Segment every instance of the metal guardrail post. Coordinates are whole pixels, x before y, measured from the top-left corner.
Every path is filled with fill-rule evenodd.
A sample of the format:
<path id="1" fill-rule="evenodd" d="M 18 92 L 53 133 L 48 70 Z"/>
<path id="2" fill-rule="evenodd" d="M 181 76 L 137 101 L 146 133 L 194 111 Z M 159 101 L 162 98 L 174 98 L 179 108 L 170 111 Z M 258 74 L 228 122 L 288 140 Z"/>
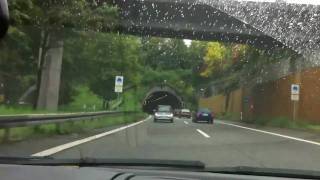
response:
<path id="1" fill-rule="evenodd" d="M 57 134 L 61 134 L 61 123 L 56 123 L 55 126 L 55 130 Z"/>
<path id="2" fill-rule="evenodd" d="M 39 132 L 40 130 L 40 125 L 35 125 L 34 127 L 34 131 Z"/>
<path id="3" fill-rule="evenodd" d="M 10 139 L 10 128 L 4 128 L 4 134 L 2 142 L 3 141 L 4 142 L 8 142 Z"/>

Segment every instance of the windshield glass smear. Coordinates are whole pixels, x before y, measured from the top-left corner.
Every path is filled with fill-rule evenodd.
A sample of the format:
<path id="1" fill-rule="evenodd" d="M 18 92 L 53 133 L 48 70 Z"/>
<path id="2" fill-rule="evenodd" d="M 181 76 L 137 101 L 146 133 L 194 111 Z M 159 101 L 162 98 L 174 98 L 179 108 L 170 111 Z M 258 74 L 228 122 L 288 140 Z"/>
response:
<path id="1" fill-rule="evenodd" d="M 61 159 L 116 159 L 124 161 L 145 160 L 201 162 L 207 167 L 245 167 L 320 171 L 320 114 L 319 109 L 320 95 L 320 6 L 309 1 L 251 1 L 222 0 L 176 1 L 94 1 L 70 0 L 53 1 L 49 0 L 9 0 L 11 25 L 7 34 L 0 42 L 0 157 L 50 157 L 54 160 Z"/>

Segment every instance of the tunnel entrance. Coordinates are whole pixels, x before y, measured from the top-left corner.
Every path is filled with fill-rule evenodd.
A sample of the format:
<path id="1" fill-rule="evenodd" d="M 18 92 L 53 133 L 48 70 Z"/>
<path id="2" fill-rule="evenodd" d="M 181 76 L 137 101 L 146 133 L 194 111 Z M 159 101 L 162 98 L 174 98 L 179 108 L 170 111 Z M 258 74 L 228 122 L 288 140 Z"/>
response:
<path id="1" fill-rule="evenodd" d="M 180 97 L 176 94 L 174 90 L 173 90 L 168 87 L 156 87 L 151 90 L 147 94 L 144 100 L 143 105 L 143 111 L 147 113 L 152 114 L 154 109 L 159 105 L 171 105 L 173 109 L 181 109 L 183 103 L 181 97 Z"/>

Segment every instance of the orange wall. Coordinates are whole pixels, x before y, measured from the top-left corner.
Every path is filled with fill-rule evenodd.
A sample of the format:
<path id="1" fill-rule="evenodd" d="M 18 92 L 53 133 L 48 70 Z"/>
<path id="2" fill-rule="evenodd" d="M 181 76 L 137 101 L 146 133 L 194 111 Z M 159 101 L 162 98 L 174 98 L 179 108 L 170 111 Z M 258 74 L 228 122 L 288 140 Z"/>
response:
<path id="1" fill-rule="evenodd" d="M 265 83 L 256 86 L 251 90 L 251 94 L 253 101 L 253 118 L 260 117 L 284 117 L 282 116 L 288 117 L 292 117 L 292 103 L 290 98 L 291 94 L 290 89 L 291 91 L 291 84 L 293 80 L 293 76 L 287 76 L 287 77 L 279 79 L 278 80 Z"/>
<path id="2" fill-rule="evenodd" d="M 290 75 L 274 81 L 272 81 L 257 85 L 251 88 L 243 87 L 230 93 L 229 100 L 229 105 L 227 111 L 228 113 L 239 114 L 243 112 L 244 118 L 249 118 L 268 117 L 266 118 L 282 117 L 293 118 L 293 101 L 291 101 L 291 84 L 300 84 L 300 99 L 297 103 L 297 120 L 320 123 L 320 68 L 314 68 L 302 72 Z M 225 112 L 225 105 L 226 97 L 223 95 L 219 95 L 208 98 L 200 99 L 199 106 L 211 108 L 216 113 Z"/>
<path id="3" fill-rule="evenodd" d="M 224 112 L 225 106 L 225 96 L 223 95 L 217 95 L 219 96 L 214 96 L 207 98 L 201 98 L 199 101 L 199 106 L 201 107 L 205 107 L 211 109 L 214 113 L 218 114 Z"/>
<path id="4" fill-rule="evenodd" d="M 228 107 L 227 112 L 232 112 L 230 113 L 235 114 L 239 116 L 242 109 L 242 89 L 237 89 L 239 90 L 236 90 L 230 93 L 229 98 L 229 103 Z M 241 117 L 237 117 L 239 118 Z"/>
<path id="5" fill-rule="evenodd" d="M 301 75 L 301 88 L 299 106 L 299 113 L 298 111 L 299 118 L 313 122 L 317 122 L 320 123 L 320 68 L 314 68 L 303 72 Z"/>
<path id="6" fill-rule="evenodd" d="M 273 117 L 277 117 L 282 116 L 290 118 L 293 118 L 293 101 L 291 101 L 291 84 L 300 84 L 300 98 L 297 104 L 297 119 L 306 121 L 320 123 L 320 68 L 314 68 L 302 72 L 287 76 L 281 79 L 259 85 L 253 88 L 252 94 L 254 101 L 254 116 Z"/>

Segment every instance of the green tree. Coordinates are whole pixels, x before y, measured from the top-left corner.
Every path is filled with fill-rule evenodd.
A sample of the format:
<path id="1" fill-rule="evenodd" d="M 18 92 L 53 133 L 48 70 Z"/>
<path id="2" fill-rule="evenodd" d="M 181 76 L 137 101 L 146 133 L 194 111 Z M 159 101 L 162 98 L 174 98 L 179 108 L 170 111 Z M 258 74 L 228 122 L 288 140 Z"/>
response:
<path id="1" fill-rule="evenodd" d="M 108 99 L 115 98 L 114 87 L 114 79 L 116 75 L 123 75 L 125 78 L 125 87 L 129 86 L 138 85 L 141 80 L 141 72 L 143 68 L 140 56 L 140 48 L 141 44 L 139 38 L 131 36 L 127 36 L 115 34 L 97 33 L 86 33 L 86 35 L 76 36 L 65 41 L 65 51 L 64 55 L 62 77 L 63 75 L 63 80 L 62 84 L 65 84 L 66 89 L 68 86 L 75 87 L 82 85 L 86 85 L 96 94 L 101 98 Z M 63 96 L 61 102 L 67 103 L 71 99 L 66 99 L 66 96 Z"/>
<path id="2" fill-rule="evenodd" d="M 8 37 L 0 46 L 6 46 L 4 54 L 6 58 L 0 60 L 0 63 L 9 65 L 9 60 L 11 63 L 11 72 L 21 75 L 7 76 L 10 77 L 24 77 L 17 80 L 17 84 L 21 84 L 24 79 L 29 79 L 27 83 L 29 87 L 36 82 L 37 82 L 39 90 L 39 80 L 41 76 L 42 68 L 45 61 L 45 56 L 48 50 L 58 41 L 62 41 L 79 34 L 82 31 L 92 31 L 97 32 L 104 31 L 108 31 L 114 27 L 117 23 L 117 8 L 104 3 L 82 0 L 63 0 L 59 1 L 53 0 L 11 0 L 9 3 L 12 25 L 9 31 Z M 12 91 L 14 85 L 6 83 L 11 91 L 7 91 L 17 97 L 22 94 L 21 89 L 25 89 L 28 87 L 22 87 L 17 91 Z M 24 70 L 17 68 L 12 70 L 13 67 L 19 64 L 26 64 Z M 8 70 L 7 71 L 4 65 L 1 70 L 6 74 Z M 62 89 L 71 89 L 65 84 L 62 87 Z M 20 72 L 28 72 L 25 74 Z M 63 96 L 68 97 L 64 93 Z M 13 99 L 12 100 L 16 101 L 17 98 Z M 15 59 L 14 56 L 11 54 L 15 54 Z M 13 82 L 11 79 L 9 82 Z"/>
<path id="3" fill-rule="evenodd" d="M 150 66 L 154 69 L 161 69 L 165 70 L 172 69 L 190 69 L 192 65 L 191 60 L 188 56 L 187 51 L 188 53 L 188 49 L 182 39 L 155 38 L 153 37 L 151 38 L 143 38 L 142 41 L 142 49 L 141 53 L 143 54 L 142 57 L 143 58 L 145 63 Z"/>
<path id="4" fill-rule="evenodd" d="M 208 77 L 223 70 L 228 64 L 226 62 L 226 51 L 227 51 L 226 47 L 222 44 L 218 42 L 210 42 L 207 47 L 205 56 L 204 57 L 204 68 L 202 72 L 199 74 L 204 77 Z"/>

